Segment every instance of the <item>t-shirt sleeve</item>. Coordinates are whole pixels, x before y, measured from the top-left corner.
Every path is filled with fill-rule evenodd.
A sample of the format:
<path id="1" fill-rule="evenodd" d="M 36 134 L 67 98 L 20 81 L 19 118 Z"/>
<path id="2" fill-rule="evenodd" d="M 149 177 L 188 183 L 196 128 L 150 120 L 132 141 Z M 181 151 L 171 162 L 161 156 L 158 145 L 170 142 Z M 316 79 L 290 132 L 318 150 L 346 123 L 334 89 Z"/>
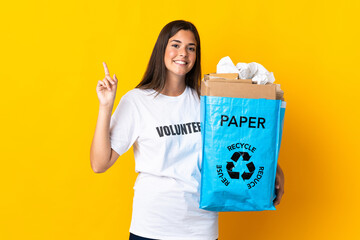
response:
<path id="1" fill-rule="evenodd" d="M 135 105 L 131 99 L 127 94 L 123 96 L 111 118 L 110 125 L 110 134 L 111 148 L 115 151 L 120 155 L 124 154 L 134 143 L 138 137 L 140 125 L 139 124 L 139 117 L 138 110 Z"/>

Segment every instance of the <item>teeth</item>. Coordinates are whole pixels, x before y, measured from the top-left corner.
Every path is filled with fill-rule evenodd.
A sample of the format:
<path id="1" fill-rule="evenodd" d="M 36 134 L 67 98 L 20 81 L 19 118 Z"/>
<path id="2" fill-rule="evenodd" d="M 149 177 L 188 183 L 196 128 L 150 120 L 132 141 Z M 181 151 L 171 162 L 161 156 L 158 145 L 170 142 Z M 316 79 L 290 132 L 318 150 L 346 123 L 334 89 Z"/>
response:
<path id="1" fill-rule="evenodd" d="M 182 61 L 175 61 L 175 63 L 184 64 L 186 64 L 186 62 Z"/>

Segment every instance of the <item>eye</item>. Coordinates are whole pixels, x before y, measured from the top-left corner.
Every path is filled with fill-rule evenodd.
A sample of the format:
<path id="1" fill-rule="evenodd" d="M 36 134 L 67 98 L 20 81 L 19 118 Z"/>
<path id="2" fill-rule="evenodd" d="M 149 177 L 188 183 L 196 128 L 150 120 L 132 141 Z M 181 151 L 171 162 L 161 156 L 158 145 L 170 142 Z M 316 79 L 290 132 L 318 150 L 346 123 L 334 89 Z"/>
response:
<path id="1" fill-rule="evenodd" d="M 179 45 L 177 44 L 173 44 L 170 46 L 177 48 L 179 48 Z"/>
<path id="2" fill-rule="evenodd" d="M 189 47 L 188 49 L 193 52 L 196 50 L 194 47 Z"/>

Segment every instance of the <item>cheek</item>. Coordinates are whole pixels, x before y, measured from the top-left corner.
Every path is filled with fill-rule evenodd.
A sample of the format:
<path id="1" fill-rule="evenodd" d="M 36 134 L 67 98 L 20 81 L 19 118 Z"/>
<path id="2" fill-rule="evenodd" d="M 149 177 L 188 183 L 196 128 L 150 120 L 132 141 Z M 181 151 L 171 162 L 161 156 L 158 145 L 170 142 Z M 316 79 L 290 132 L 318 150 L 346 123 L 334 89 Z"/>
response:
<path id="1" fill-rule="evenodd" d="M 174 57 L 174 51 L 172 51 L 168 49 L 166 49 L 164 56 L 164 61 L 166 69 L 170 69 L 172 66 L 172 60 Z"/>
<path id="2" fill-rule="evenodd" d="M 177 55 L 177 51 L 175 50 L 171 50 L 173 51 L 169 51 L 169 57 L 172 59 L 176 57 Z"/>
<path id="3" fill-rule="evenodd" d="M 191 55 L 191 60 L 193 64 L 195 64 L 196 58 L 196 54 L 192 54 L 194 55 Z"/>
<path id="4" fill-rule="evenodd" d="M 175 51 L 170 49 L 166 49 L 165 54 L 165 59 L 169 61 L 172 61 L 170 60 L 176 56 L 176 55 Z"/>

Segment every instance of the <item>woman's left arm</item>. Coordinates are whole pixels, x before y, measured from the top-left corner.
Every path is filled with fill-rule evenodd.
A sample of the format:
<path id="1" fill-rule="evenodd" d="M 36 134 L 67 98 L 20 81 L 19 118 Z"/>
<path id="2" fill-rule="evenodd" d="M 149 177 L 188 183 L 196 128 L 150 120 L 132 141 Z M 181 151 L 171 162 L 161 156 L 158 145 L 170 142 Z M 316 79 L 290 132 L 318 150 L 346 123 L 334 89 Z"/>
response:
<path id="1" fill-rule="evenodd" d="M 276 177 L 275 181 L 276 195 L 276 199 L 274 201 L 274 206 L 280 204 L 281 199 L 284 193 L 284 174 L 278 163 L 277 168 Z"/>

